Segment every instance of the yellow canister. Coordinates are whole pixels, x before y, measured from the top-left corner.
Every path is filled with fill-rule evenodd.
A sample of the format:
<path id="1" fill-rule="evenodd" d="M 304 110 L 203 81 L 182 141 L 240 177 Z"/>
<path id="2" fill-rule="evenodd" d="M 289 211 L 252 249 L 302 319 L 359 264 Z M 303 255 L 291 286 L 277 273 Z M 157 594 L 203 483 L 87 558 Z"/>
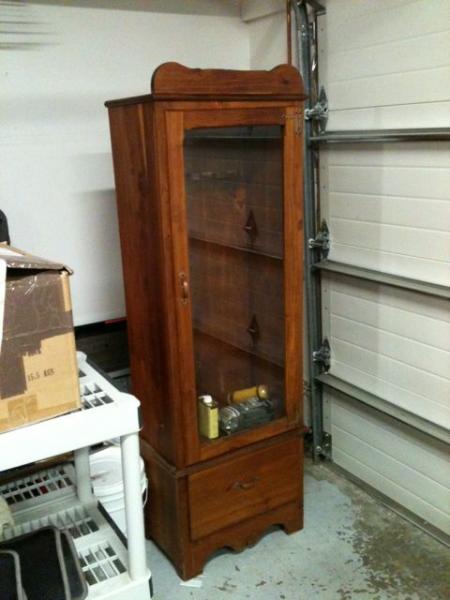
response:
<path id="1" fill-rule="evenodd" d="M 210 395 L 198 396 L 198 419 L 200 435 L 209 439 L 214 439 L 219 437 L 219 412 L 217 404 Z"/>
<path id="2" fill-rule="evenodd" d="M 268 396 L 268 389 L 266 385 L 259 385 L 254 387 L 237 390 L 233 392 L 229 395 L 229 402 L 236 403 L 244 402 L 250 398 L 255 397 L 262 399 L 266 399 Z"/>

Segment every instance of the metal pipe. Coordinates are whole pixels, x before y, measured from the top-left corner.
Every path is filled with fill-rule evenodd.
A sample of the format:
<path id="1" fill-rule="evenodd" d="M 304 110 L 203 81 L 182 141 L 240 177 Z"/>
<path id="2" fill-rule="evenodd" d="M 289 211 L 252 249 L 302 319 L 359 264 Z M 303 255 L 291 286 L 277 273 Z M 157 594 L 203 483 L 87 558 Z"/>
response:
<path id="1" fill-rule="evenodd" d="M 393 274 L 386 273 L 335 261 L 323 260 L 314 265 L 314 269 L 330 272 L 371 281 L 390 286 L 446 299 L 450 299 L 450 288 L 447 286 L 426 282 Z"/>
<path id="2" fill-rule="evenodd" d="M 355 130 L 329 131 L 325 133 L 311 136 L 310 141 L 315 144 L 320 143 L 373 143 L 423 141 L 450 141 L 450 128 L 429 128 L 427 129 L 396 129 L 374 130 Z"/>
<path id="3" fill-rule="evenodd" d="M 317 229 L 316 224 L 316 212 L 314 154 L 310 142 L 313 132 L 311 120 L 306 120 L 304 127 L 304 232 L 305 252 L 305 271 L 304 276 L 307 331 L 308 365 L 308 372 L 310 387 L 311 415 L 313 442 L 313 459 L 317 461 L 322 454 L 323 420 L 322 389 L 316 378 L 320 373 L 319 366 L 312 360 L 313 352 L 321 346 L 322 338 L 320 302 L 320 282 L 317 276 L 313 271 L 313 266 L 316 261 L 316 251 L 309 249 L 308 240 L 315 237 Z M 305 103 L 307 108 L 312 108 L 314 101 L 312 97 L 311 57 L 310 52 L 310 28 L 306 5 L 303 1 L 293 1 L 296 24 L 296 45 L 300 68 L 303 78 L 306 93 L 308 97 Z"/>
<path id="4" fill-rule="evenodd" d="M 292 63 L 292 34 L 291 11 L 291 0 L 286 0 L 286 16 L 287 38 L 287 63 L 291 65 Z"/>

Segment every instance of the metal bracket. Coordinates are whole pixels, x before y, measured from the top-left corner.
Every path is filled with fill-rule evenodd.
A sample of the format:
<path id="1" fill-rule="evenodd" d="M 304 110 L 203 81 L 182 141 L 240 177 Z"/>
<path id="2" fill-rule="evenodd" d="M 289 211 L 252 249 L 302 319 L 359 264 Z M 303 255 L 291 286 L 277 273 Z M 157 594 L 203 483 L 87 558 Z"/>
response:
<path id="1" fill-rule="evenodd" d="M 314 107 L 305 109 L 305 119 L 310 120 L 317 120 L 319 124 L 319 130 L 321 134 L 325 132 L 328 119 L 328 101 L 325 88 L 321 86 L 318 100 Z"/>
<path id="2" fill-rule="evenodd" d="M 306 4 L 310 5 L 313 10 L 314 10 L 317 16 L 321 15 L 326 14 L 326 7 L 321 4 L 316 0 L 305 0 Z"/>
<path id="3" fill-rule="evenodd" d="M 313 362 L 319 364 L 321 368 L 324 372 L 328 372 L 330 368 L 331 364 L 331 350 L 330 345 L 327 338 L 325 338 L 322 343 L 319 349 L 313 352 Z"/>
<path id="4" fill-rule="evenodd" d="M 315 447 L 314 451 L 315 456 L 320 457 L 326 460 L 331 460 L 332 452 L 332 435 L 328 433 L 323 431 L 321 444 Z"/>
<path id="5" fill-rule="evenodd" d="M 315 238 L 310 238 L 308 241 L 308 247 L 311 249 L 319 249 L 325 258 L 327 257 L 330 249 L 330 234 L 327 222 L 323 220 L 320 227 L 318 232 Z"/>

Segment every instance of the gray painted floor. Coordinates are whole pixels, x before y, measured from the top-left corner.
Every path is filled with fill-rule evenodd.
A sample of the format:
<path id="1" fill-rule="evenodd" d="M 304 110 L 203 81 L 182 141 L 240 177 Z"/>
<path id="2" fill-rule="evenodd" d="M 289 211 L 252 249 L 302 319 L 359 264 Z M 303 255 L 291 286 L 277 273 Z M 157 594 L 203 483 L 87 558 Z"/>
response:
<path id="1" fill-rule="evenodd" d="M 148 542 L 148 556 L 155 589 L 155 600 L 311 600 L 450 600 L 450 550 L 379 503 L 346 479 L 325 465 L 314 466 L 310 464 L 306 467 L 305 484 L 305 527 L 303 531 L 289 536 L 278 530 L 268 533 L 255 546 L 240 553 L 222 552 L 212 557 L 206 566 L 202 578 L 191 583 L 201 583 L 201 589 L 182 585 L 171 564 L 152 543 Z"/>

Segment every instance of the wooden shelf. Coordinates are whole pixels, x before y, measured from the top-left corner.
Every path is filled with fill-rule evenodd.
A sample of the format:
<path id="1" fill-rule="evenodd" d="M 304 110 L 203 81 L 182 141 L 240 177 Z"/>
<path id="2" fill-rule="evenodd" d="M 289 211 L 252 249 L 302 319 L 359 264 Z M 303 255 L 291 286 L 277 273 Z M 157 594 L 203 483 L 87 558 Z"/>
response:
<path id="1" fill-rule="evenodd" d="M 235 142 L 238 141 L 265 142 L 282 141 L 282 136 L 236 136 L 204 135 L 193 135 L 191 134 L 188 139 L 188 141 L 195 140 L 196 142 L 201 141 L 231 141 Z"/>
<path id="2" fill-rule="evenodd" d="M 276 428 L 286 425 L 286 417 L 283 415 L 278 415 L 269 421 L 255 426 L 242 429 L 228 435 L 224 434 L 220 434 L 218 438 L 210 439 L 200 436 L 200 440 L 202 448 L 208 448 L 217 444 L 230 443 L 225 440 L 231 440 L 240 436 L 245 436 L 256 430 L 264 430 Z"/>
<path id="3" fill-rule="evenodd" d="M 284 365 L 282 361 L 277 360 L 264 353 L 254 351 L 232 342 L 219 337 L 204 330 L 198 327 L 194 324 L 193 328 L 194 332 L 208 337 L 212 339 L 217 342 L 221 343 L 234 349 L 261 360 L 281 369 L 284 369 Z"/>
<path id="4" fill-rule="evenodd" d="M 234 434 L 225 436 L 221 436 L 215 440 L 206 440 L 201 437 L 201 454 L 203 460 L 207 460 L 229 451 L 238 450 L 251 444 L 279 435 L 298 428 L 297 424 L 290 424 L 285 416 L 275 419 L 259 427 L 243 430 Z"/>
<path id="5" fill-rule="evenodd" d="M 189 234 L 189 241 L 193 241 L 206 244 L 213 245 L 224 248 L 240 252 L 244 252 L 246 253 L 264 257 L 282 262 L 284 257 L 276 255 L 261 251 L 251 248 L 240 246 L 227 244 L 219 241 L 213 240 L 208 239 L 193 235 Z"/>

